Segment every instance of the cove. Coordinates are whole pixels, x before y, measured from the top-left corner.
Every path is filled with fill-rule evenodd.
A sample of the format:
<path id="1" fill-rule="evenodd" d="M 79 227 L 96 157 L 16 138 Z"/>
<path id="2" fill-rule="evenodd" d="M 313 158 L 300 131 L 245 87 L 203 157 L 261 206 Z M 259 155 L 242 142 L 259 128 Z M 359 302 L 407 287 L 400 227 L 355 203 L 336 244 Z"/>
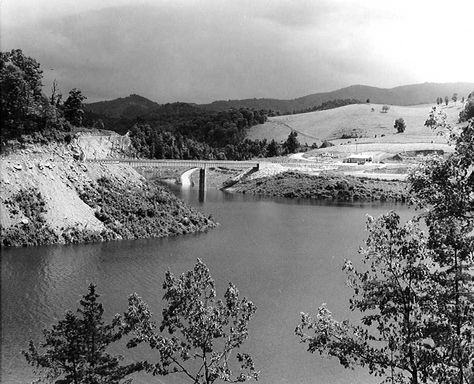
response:
<path id="1" fill-rule="evenodd" d="M 41 330 L 63 316 L 66 309 L 75 309 L 81 296 L 86 292 L 88 283 L 96 283 L 106 312 L 106 319 L 125 311 L 129 294 L 137 292 L 150 306 L 158 322 L 161 318 L 164 273 L 167 269 L 179 274 L 191 268 L 199 257 L 210 267 L 220 296 L 229 281 L 233 281 L 243 295 L 252 300 L 258 309 L 250 324 L 250 336 L 243 349 L 254 357 L 257 369 L 261 370 L 260 383 L 368 384 L 377 382 L 363 370 L 344 370 L 336 360 L 309 354 L 293 334 L 301 311 L 313 313 L 324 301 L 337 319 L 354 316 L 346 308 L 351 292 L 345 285 L 345 276 L 341 269 L 344 259 L 349 257 L 357 263 L 357 251 L 365 238 L 365 214 L 378 215 L 395 208 L 406 220 L 411 213 L 406 206 L 383 204 L 341 204 L 304 200 L 273 199 L 207 190 L 205 201 L 200 201 L 197 189 L 173 189 L 176 194 L 220 223 L 219 227 L 206 233 L 163 239 L 138 240 L 69 246 L 52 246 L 1 250 L 1 383 L 26 383 L 36 378 L 19 352 L 27 347 L 28 339 L 40 340 Z M 157 377 L 139 374 L 133 383 L 183 383 L 185 378 L 179 376 Z M 153 354 L 146 348 L 123 350 L 118 345 L 115 349 L 129 358 L 153 360 Z"/>

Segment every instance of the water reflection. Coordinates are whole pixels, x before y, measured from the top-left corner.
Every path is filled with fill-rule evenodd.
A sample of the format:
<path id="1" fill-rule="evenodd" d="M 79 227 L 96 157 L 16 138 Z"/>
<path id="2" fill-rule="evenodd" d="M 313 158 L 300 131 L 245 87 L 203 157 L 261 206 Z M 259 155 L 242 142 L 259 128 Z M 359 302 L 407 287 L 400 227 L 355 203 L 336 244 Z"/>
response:
<path id="1" fill-rule="evenodd" d="M 199 189 L 199 202 L 203 203 L 204 202 L 206 201 L 206 197 L 207 189 L 205 188 L 201 189 L 200 187 Z"/>
<path id="2" fill-rule="evenodd" d="M 257 367 L 262 371 L 260 383 L 313 383 L 368 384 L 374 382 L 362 371 L 346 371 L 341 369 L 337 361 L 324 359 L 308 354 L 293 334 L 300 311 L 311 311 L 326 301 L 336 317 L 348 317 L 347 302 L 349 294 L 341 268 L 344 259 L 357 257 L 357 250 L 364 238 L 365 213 L 377 215 L 393 208 L 401 209 L 408 217 L 407 207 L 367 203 L 354 205 L 308 200 L 273 199 L 239 194 L 231 194 L 209 189 L 202 202 L 197 189 L 184 189 L 174 186 L 173 191 L 190 204 L 211 215 L 220 223 L 219 227 L 206 233 L 163 239 L 154 239 L 69 246 L 38 247 L 3 250 L 1 260 L 2 383 L 26 383 L 34 378 L 19 352 L 31 338 L 38 341 L 43 328 L 50 326 L 54 320 L 63 317 L 65 309 L 77 309 L 77 302 L 91 281 L 97 283 L 106 311 L 106 319 L 125 310 L 129 293 L 136 292 L 146 300 L 159 321 L 162 307 L 162 280 L 167 269 L 180 273 L 192 267 L 198 257 L 208 265 L 215 279 L 218 291 L 222 292 L 230 280 L 240 289 L 241 293 L 254 301 L 259 309 L 251 323 L 250 337 L 245 350 L 255 355 Z M 127 352 L 132 358 L 149 357 L 147 349 Z M 134 382 L 140 384 L 152 382 L 154 378 L 138 376 Z M 163 383 L 178 383 L 181 379 L 159 378 Z"/>

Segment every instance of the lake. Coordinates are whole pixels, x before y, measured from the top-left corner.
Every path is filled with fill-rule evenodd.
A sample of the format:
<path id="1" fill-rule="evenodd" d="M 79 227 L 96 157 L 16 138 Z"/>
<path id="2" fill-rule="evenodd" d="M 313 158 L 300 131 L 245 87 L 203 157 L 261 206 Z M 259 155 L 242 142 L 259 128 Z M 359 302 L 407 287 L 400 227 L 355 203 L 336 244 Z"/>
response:
<path id="1" fill-rule="evenodd" d="M 330 204 L 306 200 L 272 199 L 208 190 L 205 202 L 200 202 L 196 189 L 175 189 L 176 193 L 187 202 L 213 217 L 220 223 L 218 228 L 202 234 L 163 239 L 125 241 L 71 246 L 52 246 L 1 250 L 1 334 L 2 338 L 1 383 L 25 383 L 35 378 L 19 351 L 27 347 L 29 339 L 40 341 L 41 330 L 64 316 L 65 309 L 76 309 L 81 295 L 85 294 L 89 283 L 97 283 L 108 321 L 116 313 L 123 313 L 126 309 L 128 295 L 136 291 L 150 306 L 157 321 L 161 320 L 164 272 L 168 270 L 178 274 L 192 268 L 197 258 L 201 258 L 209 267 L 217 285 L 218 296 L 222 295 L 229 281 L 233 282 L 244 296 L 252 300 L 258 309 L 250 324 L 250 335 L 243 349 L 253 355 L 257 369 L 261 371 L 260 383 L 364 384 L 377 382 L 362 370 L 344 370 L 337 361 L 309 354 L 293 333 L 301 311 L 314 313 L 320 303 L 326 303 L 337 319 L 354 316 L 346 309 L 351 292 L 345 285 L 345 276 L 341 269 L 344 258 L 358 259 L 357 251 L 365 238 L 365 214 L 377 215 L 396 208 L 405 219 L 409 216 L 408 207 L 378 204 Z M 183 376 L 155 377 L 139 374 L 133 383 L 175 383 L 186 382 Z M 145 347 L 125 352 L 131 358 L 153 357 Z"/>

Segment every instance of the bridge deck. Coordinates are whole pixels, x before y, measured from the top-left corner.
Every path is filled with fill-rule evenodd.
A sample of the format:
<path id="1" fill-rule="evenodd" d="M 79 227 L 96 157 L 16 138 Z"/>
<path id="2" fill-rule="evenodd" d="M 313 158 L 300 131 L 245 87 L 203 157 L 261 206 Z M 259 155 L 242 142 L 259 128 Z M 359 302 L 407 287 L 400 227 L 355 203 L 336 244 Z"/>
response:
<path id="1" fill-rule="evenodd" d="M 250 161 L 241 161 L 219 160 L 167 160 L 169 159 L 161 160 L 128 159 L 87 159 L 88 162 L 95 162 L 107 164 L 121 163 L 137 167 L 176 167 L 199 168 L 224 167 L 233 168 L 250 168 L 259 167 L 259 163 Z"/>

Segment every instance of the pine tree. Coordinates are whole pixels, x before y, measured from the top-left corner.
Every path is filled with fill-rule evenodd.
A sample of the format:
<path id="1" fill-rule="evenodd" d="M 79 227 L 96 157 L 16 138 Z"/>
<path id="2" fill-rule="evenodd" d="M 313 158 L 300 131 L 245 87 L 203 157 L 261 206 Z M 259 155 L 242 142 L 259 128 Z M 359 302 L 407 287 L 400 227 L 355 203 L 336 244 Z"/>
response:
<path id="1" fill-rule="evenodd" d="M 96 300 L 100 297 L 95 290 L 95 286 L 91 284 L 88 289 L 88 293 L 80 300 L 80 306 L 76 314 L 70 311 L 66 312 L 64 320 L 59 320 L 50 330 L 43 330 L 43 340 L 38 347 L 30 340 L 28 350 L 22 352 L 29 364 L 33 366 L 38 374 L 49 381 L 64 384 L 117 384 L 124 378 L 132 373 L 143 369 L 142 363 L 133 363 L 120 366 L 121 356 L 112 356 L 106 352 L 107 346 L 121 339 L 123 335 L 120 316 L 114 317 L 110 324 L 103 321 L 103 305 Z"/>
<path id="2" fill-rule="evenodd" d="M 300 144 L 297 138 L 298 134 L 296 131 L 291 131 L 287 139 L 283 145 L 286 151 L 286 153 L 295 153 L 298 149 L 300 146 Z"/>
<path id="3" fill-rule="evenodd" d="M 269 144 L 268 143 L 267 150 L 267 157 L 274 157 L 279 155 L 280 149 L 278 144 L 273 138 Z"/>

